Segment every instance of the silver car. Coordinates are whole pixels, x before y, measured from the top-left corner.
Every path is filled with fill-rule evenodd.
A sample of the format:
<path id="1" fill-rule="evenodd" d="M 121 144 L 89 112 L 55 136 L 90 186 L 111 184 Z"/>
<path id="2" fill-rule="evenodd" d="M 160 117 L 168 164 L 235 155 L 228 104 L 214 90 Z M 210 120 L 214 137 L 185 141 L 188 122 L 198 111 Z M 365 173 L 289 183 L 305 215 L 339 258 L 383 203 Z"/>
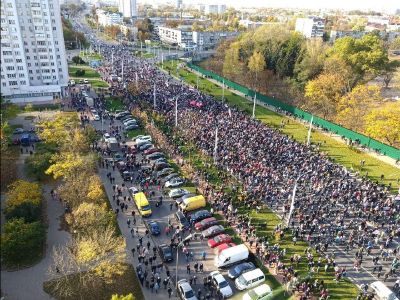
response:
<path id="1" fill-rule="evenodd" d="M 178 293 L 181 299 L 186 300 L 198 300 L 198 299 L 195 295 L 195 293 L 189 283 L 186 279 L 182 279 L 177 282 L 177 285 Z"/>

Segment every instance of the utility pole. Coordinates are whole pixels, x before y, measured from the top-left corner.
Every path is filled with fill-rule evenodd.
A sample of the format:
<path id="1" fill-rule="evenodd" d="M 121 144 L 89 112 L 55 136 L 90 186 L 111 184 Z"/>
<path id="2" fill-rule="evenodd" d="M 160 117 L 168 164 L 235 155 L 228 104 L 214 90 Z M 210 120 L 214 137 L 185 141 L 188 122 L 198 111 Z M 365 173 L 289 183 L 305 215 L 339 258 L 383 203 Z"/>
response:
<path id="1" fill-rule="evenodd" d="M 154 110 L 156 109 L 156 85 L 154 84 L 153 98 L 153 102 Z"/>
<path id="2" fill-rule="evenodd" d="M 313 118 L 313 114 L 311 117 L 310 124 L 308 132 L 307 141 L 307 146 L 311 145 L 310 144 L 311 134 L 312 128 Z"/>
<path id="3" fill-rule="evenodd" d="M 178 114 L 177 99 L 178 98 L 176 95 L 175 100 L 175 127 L 179 126 L 178 125 Z"/>
<path id="4" fill-rule="evenodd" d="M 252 118 L 254 119 L 255 118 L 255 114 L 256 100 L 256 94 L 255 92 L 253 104 Z"/>
<path id="5" fill-rule="evenodd" d="M 215 138 L 214 153 L 213 157 L 214 161 L 214 164 L 216 164 L 217 160 L 217 155 L 218 139 L 218 125 L 215 132 Z"/>

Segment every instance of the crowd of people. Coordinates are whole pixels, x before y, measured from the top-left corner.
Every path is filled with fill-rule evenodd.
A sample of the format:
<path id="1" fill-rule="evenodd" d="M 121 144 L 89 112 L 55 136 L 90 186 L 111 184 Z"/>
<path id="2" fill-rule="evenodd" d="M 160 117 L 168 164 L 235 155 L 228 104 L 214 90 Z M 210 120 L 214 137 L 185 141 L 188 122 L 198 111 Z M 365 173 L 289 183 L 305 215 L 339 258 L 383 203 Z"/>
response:
<path id="1" fill-rule="evenodd" d="M 259 120 L 253 119 L 245 113 L 233 108 L 178 81 L 158 69 L 153 63 L 132 56 L 130 50 L 123 46 L 112 46 L 93 40 L 103 56 L 105 64 L 99 69 L 104 79 L 111 84 L 111 93 L 120 95 L 128 105 L 133 106 L 139 99 L 165 117 L 168 124 L 174 127 L 178 111 L 178 130 L 180 134 L 210 156 L 215 156 L 217 166 L 225 171 L 242 183 L 246 194 L 246 201 L 261 205 L 266 205 L 282 216 L 282 224 L 287 222 L 292 231 L 294 244 L 298 239 L 306 241 L 321 254 L 337 250 L 354 253 L 354 268 L 358 273 L 368 259 L 372 261 L 375 272 L 383 268 L 384 280 L 395 277 L 399 264 L 399 242 L 400 232 L 399 219 L 400 201 L 391 195 L 388 188 L 364 177 L 358 177 L 309 146 L 297 142 L 282 133 L 277 129 L 268 127 Z M 131 83 L 146 87 L 136 97 L 129 93 L 128 88 Z M 346 275 L 347 269 L 338 268 L 336 274 L 337 280 Z M 293 189 L 296 184 L 297 188 L 292 208 Z M 193 100 L 200 102 L 201 106 L 190 104 Z M 285 232 L 279 228 L 278 232 Z"/>

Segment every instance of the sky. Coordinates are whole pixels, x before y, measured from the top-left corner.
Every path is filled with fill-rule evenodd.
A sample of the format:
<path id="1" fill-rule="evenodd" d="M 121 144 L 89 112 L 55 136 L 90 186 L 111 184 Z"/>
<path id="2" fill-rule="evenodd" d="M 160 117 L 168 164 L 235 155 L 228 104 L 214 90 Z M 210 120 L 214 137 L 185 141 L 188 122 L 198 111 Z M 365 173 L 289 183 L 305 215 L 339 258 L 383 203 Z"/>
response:
<path id="1" fill-rule="evenodd" d="M 228 6 L 234 6 L 235 8 L 246 7 L 260 7 L 303 8 L 318 9 L 322 8 L 352 10 L 358 9 L 363 10 L 376 10 L 380 11 L 393 12 L 397 9 L 400 9 L 400 0 L 245 0 L 247 1 L 239 0 L 183 0 L 183 4 L 197 4 L 201 3 L 214 4 L 225 4 Z M 168 2 L 173 3 L 177 1 L 171 0 L 167 0 Z M 157 2 L 165 2 L 163 0 L 159 0 Z"/>

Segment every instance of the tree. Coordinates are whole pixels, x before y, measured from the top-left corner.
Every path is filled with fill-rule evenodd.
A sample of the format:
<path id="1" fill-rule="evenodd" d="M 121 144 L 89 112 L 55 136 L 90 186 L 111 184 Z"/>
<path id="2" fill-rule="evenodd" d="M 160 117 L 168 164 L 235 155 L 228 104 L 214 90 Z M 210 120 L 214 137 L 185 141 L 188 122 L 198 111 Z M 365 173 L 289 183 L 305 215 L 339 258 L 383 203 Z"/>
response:
<path id="1" fill-rule="evenodd" d="M 240 49 L 240 44 L 238 42 L 231 44 L 231 46 L 226 52 L 223 67 L 223 72 L 224 76 L 230 77 L 234 79 L 237 76 L 242 74 L 244 68 L 242 62 L 241 62 L 239 57 Z"/>
<path id="2" fill-rule="evenodd" d="M 387 103 L 374 109 L 365 117 L 365 121 L 366 127 L 365 133 L 372 138 L 377 139 L 396 147 L 400 147 L 400 102 L 396 101 Z"/>
<path id="3" fill-rule="evenodd" d="M 74 209 L 84 202 L 91 203 L 100 203 L 106 199 L 106 198 L 100 178 L 98 176 L 87 171 L 83 171 L 73 176 L 67 177 L 63 184 L 59 186 L 58 191 L 61 198 L 68 204 L 70 208 Z"/>
<path id="4" fill-rule="evenodd" d="M 116 225 L 115 215 L 114 215 L 113 211 L 108 209 L 106 203 L 100 204 L 90 203 L 86 202 L 82 202 L 80 205 L 73 209 L 72 213 L 66 216 L 67 222 L 72 229 L 79 232 L 84 234 L 88 234 L 98 230 L 102 231 L 111 225 Z"/>
<path id="5" fill-rule="evenodd" d="M 322 73 L 315 79 L 308 82 L 305 88 L 306 105 L 312 112 L 317 113 L 321 113 L 324 118 L 331 118 L 334 116 L 339 98 L 342 96 L 344 87 L 342 80 L 338 75 Z"/>
<path id="6" fill-rule="evenodd" d="M 362 132 L 364 127 L 365 117 L 369 111 L 372 105 L 378 104 L 383 100 L 380 94 L 380 89 L 378 86 L 368 85 L 357 85 L 351 92 L 340 98 L 338 104 L 336 120 L 340 124 L 352 130 L 358 131 Z"/>
<path id="7" fill-rule="evenodd" d="M 4 231 L 1 236 L 1 254 L 2 260 L 5 264 L 20 265 L 35 259 L 40 255 L 45 239 L 45 230 L 40 222 L 25 223 L 23 219 L 14 219 L 5 223 L 4 227 Z"/>
<path id="8" fill-rule="evenodd" d="M 355 85 L 355 83 L 359 80 L 358 75 L 354 74 L 352 68 L 345 61 L 345 60 L 338 56 L 333 55 L 329 57 L 325 60 L 323 73 L 328 74 L 332 74 L 333 76 L 340 77 L 344 85 L 344 92 L 350 92 Z"/>
<path id="9" fill-rule="evenodd" d="M 83 64 L 86 62 L 79 56 L 73 56 L 72 58 L 72 62 L 75 64 Z M 81 76 L 80 74 L 79 76 Z"/>
<path id="10" fill-rule="evenodd" d="M 60 147 L 71 140 L 70 134 L 74 129 L 79 128 L 80 123 L 77 113 L 69 113 L 61 112 L 63 113 L 58 113 L 50 118 L 44 120 L 37 125 L 38 128 L 40 128 L 39 137 L 47 143 L 52 143 Z"/>
<path id="11" fill-rule="evenodd" d="M 113 294 L 111 300 L 135 300 L 135 298 L 132 293 L 131 293 L 127 295 L 123 295 Z"/>
<path id="12" fill-rule="evenodd" d="M 395 60 L 393 61 L 389 61 L 383 68 L 380 75 L 382 76 L 385 88 L 388 88 L 389 85 L 394 76 L 396 71 L 399 67 L 400 66 L 400 62 Z"/>
<path id="13" fill-rule="evenodd" d="M 259 51 L 254 51 L 253 55 L 250 58 L 248 63 L 248 67 L 251 72 L 255 74 L 256 88 L 257 90 L 258 86 L 258 73 L 264 70 L 264 69 L 266 65 L 264 57 Z"/>
<path id="14" fill-rule="evenodd" d="M 399 50 L 400 48 L 400 36 L 396 38 L 390 43 L 389 48 L 391 50 Z"/>
<path id="15" fill-rule="evenodd" d="M 96 163 L 96 158 L 94 154 L 80 155 L 76 153 L 63 152 L 65 153 L 57 154 L 53 155 L 51 161 L 52 165 L 46 170 L 46 174 L 53 175 L 53 178 L 56 179 L 63 177 L 68 179 L 71 178 L 75 178 L 81 174 L 87 174 L 87 172 L 94 170 Z"/>
<path id="16" fill-rule="evenodd" d="M 32 222 L 40 220 L 41 213 L 42 195 L 40 186 L 36 183 L 33 183 L 21 180 L 18 180 L 9 186 L 9 192 L 7 193 L 7 197 L 5 209 L 5 214 L 7 219 L 16 218 L 23 218 L 27 222 Z"/>
<path id="17" fill-rule="evenodd" d="M 356 84 L 361 80 L 367 80 L 376 77 L 381 72 L 383 67 L 388 63 L 388 55 L 383 43 L 379 36 L 372 34 L 368 34 L 359 39 L 348 37 L 341 38 L 336 40 L 330 52 L 331 55 L 336 55 L 342 59 L 352 68 L 353 72 L 357 75 L 355 83 Z"/>
<path id="18" fill-rule="evenodd" d="M 125 240 L 121 237 L 117 237 L 114 231 L 110 226 L 103 231 L 97 231 L 90 235 L 81 236 L 79 235 L 67 245 L 53 248 L 52 263 L 49 268 L 47 274 L 49 278 L 53 283 L 51 287 L 53 294 L 64 296 L 70 296 L 74 294 L 77 284 L 76 280 L 71 280 L 70 275 L 74 274 L 78 281 L 79 291 L 90 289 L 94 293 L 108 283 L 112 283 L 120 279 L 119 276 L 123 274 L 127 269 L 126 261 Z"/>

